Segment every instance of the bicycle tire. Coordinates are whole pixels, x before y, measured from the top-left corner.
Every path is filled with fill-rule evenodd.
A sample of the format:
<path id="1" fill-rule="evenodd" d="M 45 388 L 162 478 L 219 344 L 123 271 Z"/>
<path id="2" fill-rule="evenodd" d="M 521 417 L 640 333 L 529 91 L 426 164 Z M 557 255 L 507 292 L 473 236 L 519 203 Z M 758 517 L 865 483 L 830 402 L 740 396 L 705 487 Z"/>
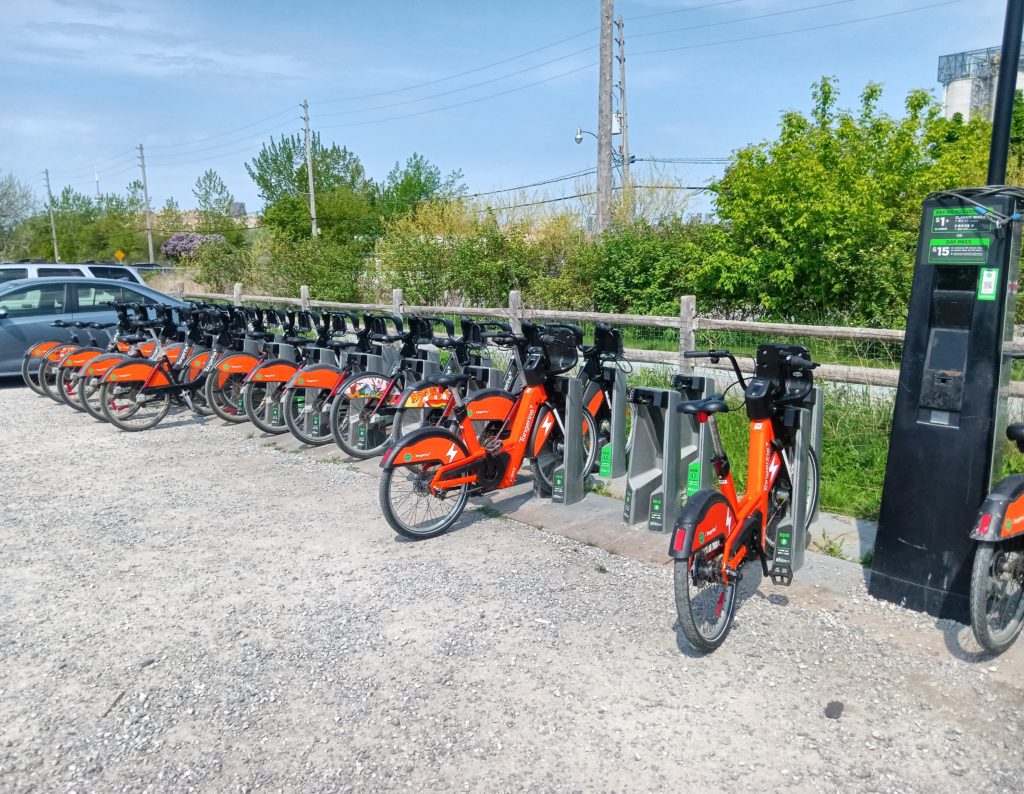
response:
<path id="1" fill-rule="evenodd" d="M 63 402 L 60 396 L 56 391 L 56 380 L 58 371 L 59 362 L 48 358 L 44 358 L 40 365 L 39 372 L 39 384 L 43 395 L 58 403 Z"/>
<path id="2" fill-rule="evenodd" d="M 267 393 L 272 385 L 277 388 L 273 399 L 280 401 L 278 395 L 284 388 L 285 384 L 278 382 L 270 383 L 251 381 L 245 389 L 243 397 L 243 408 L 247 417 L 258 429 L 267 434 L 278 435 L 288 432 L 288 427 L 286 423 L 274 424 L 265 418 L 266 410 L 265 402 Z M 279 412 L 283 406 L 278 405 Z"/>
<path id="3" fill-rule="evenodd" d="M 78 398 L 83 411 L 99 421 L 107 421 L 102 409 L 102 381 L 98 378 L 94 376 L 83 377 L 82 382 L 78 390 Z"/>
<path id="4" fill-rule="evenodd" d="M 468 498 L 468 485 L 464 484 L 458 488 L 447 492 L 443 498 L 424 493 L 420 495 L 422 499 L 432 499 L 439 503 L 446 501 L 453 493 L 455 501 L 447 514 L 430 523 L 425 527 L 414 527 L 398 515 L 393 504 L 395 497 L 392 490 L 396 488 L 396 473 L 406 477 L 414 474 L 413 469 L 422 469 L 422 475 L 430 474 L 426 467 L 401 466 L 385 470 L 379 482 L 379 501 L 385 520 L 397 533 L 412 540 L 423 540 L 439 536 L 452 527 L 464 511 Z M 408 501 L 408 497 L 400 497 L 404 503 Z M 417 487 L 414 482 L 413 489 Z"/>
<path id="5" fill-rule="evenodd" d="M 332 405 L 326 402 L 328 409 L 325 413 L 322 409 L 332 390 L 327 388 L 310 389 L 294 388 L 288 391 L 283 408 L 286 429 L 301 443 L 311 446 L 321 446 L 333 441 L 330 418 Z M 305 417 L 310 415 L 312 424 L 317 414 L 321 417 L 319 423 L 319 434 L 315 435 L 307 431 Z M 309 398 L 310 391 L 316 393 L 311 406 Z M 298 405 L 300 395 L 302 399 L 302 409 Z M 310 430 L 316 430 L 315 426 Z"/>
<path id="6" fill-rule="evenodd" d="M 351 457 L 359 459 L 368 459 L 381 454 L 390 446 L 392 439 L 392 428 L 390 424 L 384 427 L 366 429 L 366 425 L 361 423 L 358 427 L 350 427 L 350 417 L 351 400 L 347 395 L 359 380 L 377 380 L 387 384 L 389 376 L 383 373 L 362 372 L 353 375 L 341 384 L 332 403 L 330 414 L 330 421 L 332 436 L 336 444 Z M 360 426 L 366 434 L 363 448 L 359 446 L 358 433 Z M 401 392 L 401 382 L 396 382 L 394 393 L 398 396 Z M 382 384 L 370 384 L 370 393 Z"/>
<path id="7" fill-rule="evenodd" d="M 26 355 L 23 359 L 21 367 L 21 375 L 24 382 L 32 391 L 41 396 L 45 396 L 39 384 L 38 377 L 39 366 L 38 365 L 39 359 L 30 355 Z M 33 362 L 37 362 L 37 366 L 32 367 Z"/>
<path id="8" fill-rule="evenodd" d="M 81 412 L 85 410 L 82 406 L 78 396 L 78 390 L 81 383 L 81 378 L 77 377 L 79 370 L 69 367 L 61 367 L 58 372 L 56 389 L 63 402 L 74 410 Z"/>
<path id="9" fill-rule="evenodd" d="M 531 460 L 531 466 L 535 474 L 548 489 L 552 488 L 554 471 L 557 466 L 564 461 L 564 437 L 560 425 L 556 422 L 543 446 L 537 456 Z M 583 411 L 583 423 L 587 428 L 584 434 L 584 465 L 582 471 L 584 475 L 592 470 L 596 459 L 598 443 L 597 426 L 592 415 L 588 411 Z M 590 444 L 586 446 L 586 439 L 588 435 L 591 440 Z"/>
<path id="10" fill-rule="evenodd" d="M 718 619 L 717 626 L 712 632 L 705 632 L 702 628 L 707 607 L 704 603 L 698 603 L 695 597 L 700 595 L 691 592 L 691 582 L 695 577 L 691 575 L 693 566 L 699 566 L 705 557 L 703 548 L 689 559 L 675 561 L 673 575 L 675 599 L 679 626 L 686 639 L 694 649 L 703 653 L 709 653 L 721 646 L 731 630 L 737 604 L 737 585 L 735 580 L 723 586 L 715 606 Z M 709 564 L 718 565 L 714 560 Z M 724 608 L 724 619 L 721 614 Z M 715 601 L 713 594 L 711 601 Z"/>
<path id="11" fill-rule="evenodd" d="M 101 388 L 101 404 L 105 418 L 116 427 L 126 432 L 136 432 L 150 429 L 155 426 L 166 417 L 170 409 L 171 399 L 169 392 L 154 396 L 157 398 L 152 401 L 157 407 L 156 412 L 136 424 L 131 424 L 127 420 L 140 412 L 138 407 L 129 413 L 118 411 L 114 401 L 121 400 L 134 402 L 143 388 L 142 382 L 138 382 L 122 384 L 108 381 Z M 122 389 L 126 391 L 115 394 L 115 389 Z"/>
<path id="12" fill-rule="evenodd" d="M 1024 555 L 1024 538 L 996 543 L 978 543 L 973 564 L 969 600 L 972 632 L 980 645 L 991 654 L 1002 654 L 1014 644 L 1024 626 L 1024 582 L 1019 578 L 1022 567 L 1021 559 Z M 1011 612 L 1002 629 L 993 630 L 989 622 L 990 602 L 1000 581 L 1006 583 L 1005 579 L 998 578 L 1010 572 L 1009 582 L 1016 585 L 1016 593 L 1011 602 Z M 1019 557 L 1014 563 L 1018 571 L 996 571 L 997 576 L 993 576 L 993 569 L 1001 567 L 1001 562 L 1007 552 Z"/>
<path id="13" fill-rule="evenodd" d="M 232 372 L 224 374 L 222 381 L 219 373 L 214 369 L 204 384 L 204 394 L 207 405 L 216 416 L 224 421 L 237 424 L 249 421 L 244 409 L 244 395 L 246 372 Z"/>

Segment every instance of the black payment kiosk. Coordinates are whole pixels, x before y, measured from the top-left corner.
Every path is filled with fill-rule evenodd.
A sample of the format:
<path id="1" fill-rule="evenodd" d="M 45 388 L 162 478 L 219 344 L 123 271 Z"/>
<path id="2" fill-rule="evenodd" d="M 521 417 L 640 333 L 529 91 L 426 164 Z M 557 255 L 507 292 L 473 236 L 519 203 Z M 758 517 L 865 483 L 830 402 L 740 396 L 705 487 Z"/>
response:
<path id="1" fill-rule="evenodd" d="M 933 194 L 925 200 L 910 302 L 869 591 L 874 596 L 938 616 L 969 622 L 967 600 L 974 545 L 969 535 L 976 513 L 1000 468 L 1010 362 L 1002 346 L 1012 339 L 1020 253 L 1019 213 L 1024 206 L 1019 188 L 971 188 Z"/>

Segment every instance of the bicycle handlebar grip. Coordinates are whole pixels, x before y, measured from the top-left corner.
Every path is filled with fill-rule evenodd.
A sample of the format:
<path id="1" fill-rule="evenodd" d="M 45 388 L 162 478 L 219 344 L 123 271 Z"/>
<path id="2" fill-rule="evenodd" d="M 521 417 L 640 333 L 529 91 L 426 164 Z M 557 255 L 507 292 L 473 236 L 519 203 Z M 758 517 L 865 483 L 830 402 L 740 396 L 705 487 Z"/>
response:
<path id="1" fill-rule="evenodd" d="M 729 352 L 724 350 L 710 350 L 706 351 L 696 350 L 685 351 L 683 355 L 686 358 L 699 358 L 703 357 L 712 358 L 721 358 L 728 357 Z"/>

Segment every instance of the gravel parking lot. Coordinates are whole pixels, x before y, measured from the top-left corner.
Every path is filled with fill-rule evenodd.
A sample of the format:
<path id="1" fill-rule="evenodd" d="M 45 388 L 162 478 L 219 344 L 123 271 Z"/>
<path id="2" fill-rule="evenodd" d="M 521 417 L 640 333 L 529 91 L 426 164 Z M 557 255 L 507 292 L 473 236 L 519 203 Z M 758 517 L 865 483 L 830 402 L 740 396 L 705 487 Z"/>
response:
<path id="1" fill-rule="evenodd" d="M 5 791 L 226 790 L 720 791 L 1020 791 L 1024 774 L 1024 659 L 1019 648 L 997 661 L 973 652 L 966 630 L 868 599 L 860 583 L 831 589 L 798 583 L 786 591 L 764 584 L 741 605 L 732 636 L 713 657 L 693 657 L 675 630 L 670 572 L 476 510 L 453 533 L 424 543 L 401 542 L 381 519 L 375 479 L 347 464 L 282 452 L 235 429 L 182 416 L 144 434 L 124 434 L 21 389 L 0 390 L 0 466 L 0 789 Z"/>

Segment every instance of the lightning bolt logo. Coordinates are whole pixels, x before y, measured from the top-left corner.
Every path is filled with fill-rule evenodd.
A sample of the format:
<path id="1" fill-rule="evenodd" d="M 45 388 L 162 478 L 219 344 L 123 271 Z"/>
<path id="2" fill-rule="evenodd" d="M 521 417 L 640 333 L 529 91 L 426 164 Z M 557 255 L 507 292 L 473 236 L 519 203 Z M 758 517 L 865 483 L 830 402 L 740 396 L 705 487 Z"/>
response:
<path id="1" fill-rule="evenodd" d="M 542 423 L 542 430 L 546 433 L 552 425 L 553 420 L 550 414 L 544 418 L 546 419 Z"/>
<path id="2" fill-rule="evenodd" d="M 773 480 L 780 466 L 781 462 L 779 457 L 776 454 L 772 459 L 769 466 L 769 481 Z"/>
<path id="3" fill-rule="evenodd" d="M 727 533 L 731 529 L 732 521 L 733 517 L 731 511 L 728 511 L 726 518 L 726 525 Z"/>
<path id="4" fill-rule="evenodd" d="M 453 443 L 448 451 L 445 455 L 449 461 L 450 464 L 454 459 L 457 453 L 457 446 Z"/>

